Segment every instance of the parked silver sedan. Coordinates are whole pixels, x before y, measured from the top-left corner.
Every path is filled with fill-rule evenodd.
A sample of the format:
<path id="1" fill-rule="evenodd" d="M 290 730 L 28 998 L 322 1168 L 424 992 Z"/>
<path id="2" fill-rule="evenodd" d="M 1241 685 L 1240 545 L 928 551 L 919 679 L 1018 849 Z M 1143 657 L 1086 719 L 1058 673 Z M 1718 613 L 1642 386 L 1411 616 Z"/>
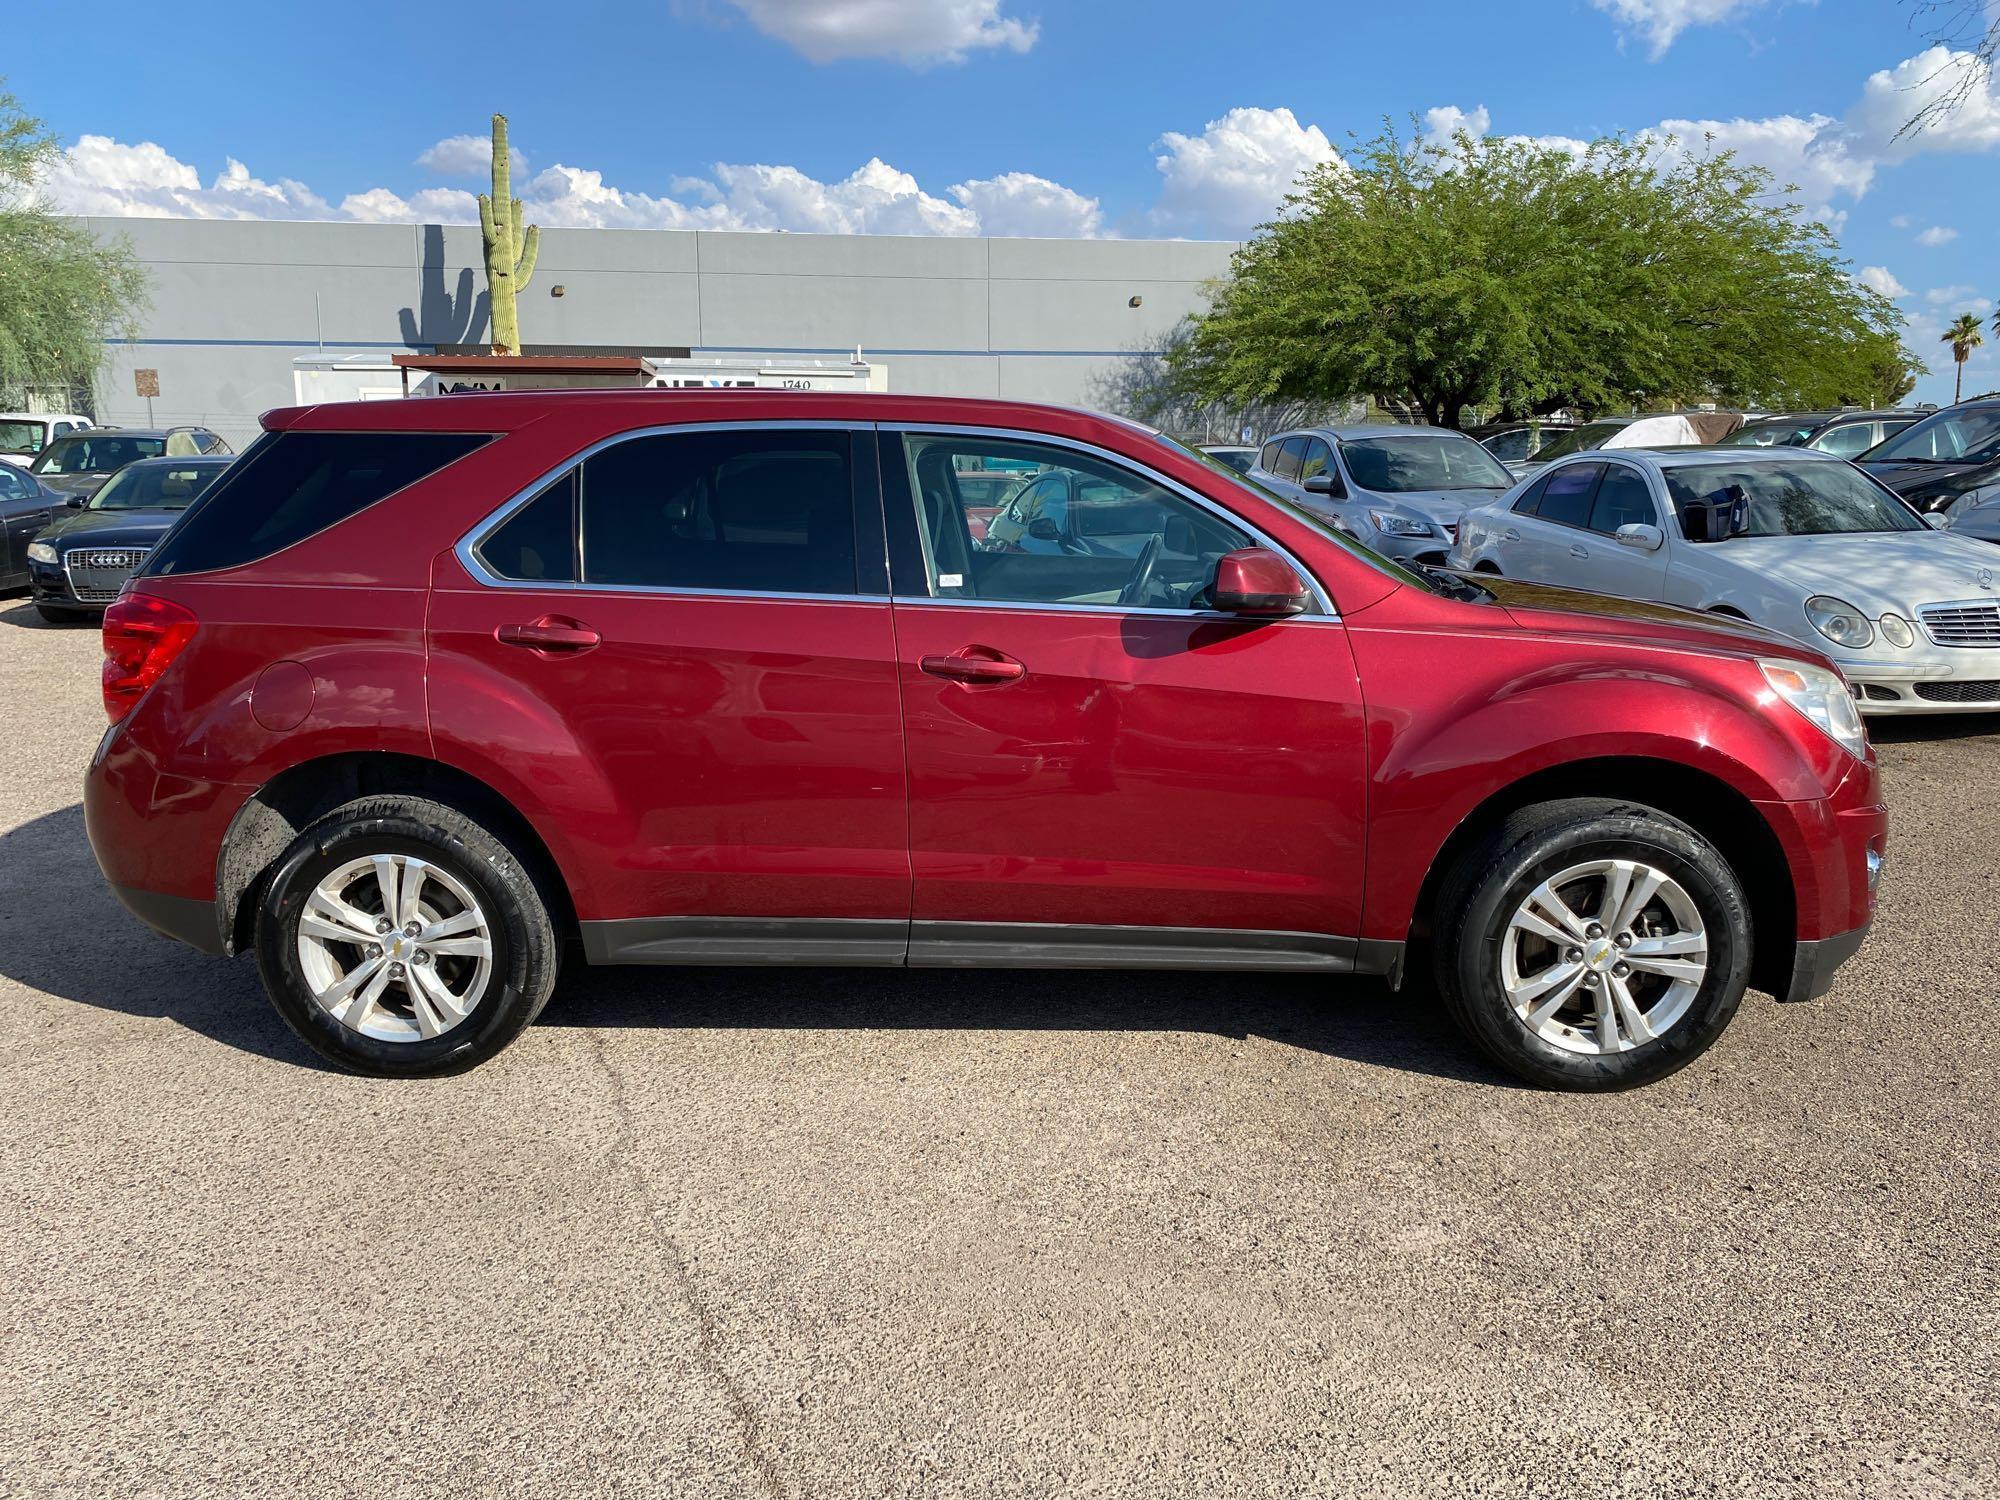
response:
<path id="1" fill-rule="evenodd" d="M 1463 511 L 1501 495 L 1513 481 L 1507 470 L 1480 445 L 1458 431 L 1433 427 L 1367 425 L 1307 429 L 1280 434 L 1264 444 L 1249 477 L 1324 519 L 1378 553 L 1419 565 L 1444 564 Z"/>
<path id="2" fill-rule="evenodd" d="M 1896 495 L 1844 460 L 1805 449 L 1692 449 L 1604 451 L 1561 459 L 1496 502 L 1466 513 L 1451 559 L 1455 568 L 1676 605 L 1746 619 L 1806 642 L 1831 656 L 1845 672 L 1863 711 L 1874 713 L 1989 712 L 2000 708 L 2000 559 L 1986 543 L 1935 528 Z"/>

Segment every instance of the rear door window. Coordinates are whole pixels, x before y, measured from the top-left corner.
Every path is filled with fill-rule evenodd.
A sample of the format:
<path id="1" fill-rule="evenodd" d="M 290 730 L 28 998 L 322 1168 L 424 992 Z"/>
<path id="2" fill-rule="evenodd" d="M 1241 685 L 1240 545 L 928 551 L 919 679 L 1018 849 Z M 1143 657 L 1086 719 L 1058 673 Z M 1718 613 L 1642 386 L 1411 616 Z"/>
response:
<path id="1" fill-rule="evenodd" d="M 443 468 L 491 440 L 486 434 L 393 432 L 351 433 L 289 431 L 265 435 L 206 491 L 154 551 L 143 571 L 151 577 L 204 572 L 240 566 L 262 559 L 329 528 Z"/>
<path id="2" fill-rule="evenodd" d="M 1594 463 L 1580 463 L 1564 467 L 1551 474 L 1544 485 L 1536 513 L 1541 519 L 1576 528 L 1587 528 L 1592 514 L 1593 496 L 1604 466 Z"/>
<path id="3" fill-rule="evenodd" d="M 618 443 L 591 456 L 581 467 L 581 577 L 586 584 L 682 590 L 851 596 L 858 593 L 851 437 L 845 430 L 750 429 L 646 435 Z"/>
<path id="4" fill-rule="evenodd" d="M 1296 480 L 1300 473 L 1309 439 L 1301 436 L 1285 440 L 1280 453 L 1277 467 L 1272 471 L 1276 477 L 1288 480 Z"/>

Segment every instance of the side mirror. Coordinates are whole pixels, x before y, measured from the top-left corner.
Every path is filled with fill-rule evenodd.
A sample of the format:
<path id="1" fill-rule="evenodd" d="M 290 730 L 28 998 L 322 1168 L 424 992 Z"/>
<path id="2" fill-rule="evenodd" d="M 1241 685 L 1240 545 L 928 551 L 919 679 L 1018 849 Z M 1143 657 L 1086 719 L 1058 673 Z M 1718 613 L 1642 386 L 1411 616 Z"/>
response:
<path id="1" fill-rule="evenodd" d="M 1616 528 L 1615 539 L 1621 546 L 1648 551 L 1658 550 L 1664 544 L 1664 533 L 1660 527 L 1651 524 L 1629 523 Z"/>
<path id="2" fill-rule="evenodd" d="M 85 497 L 73 494 L 68 496 L 65 502 L 68 508 L 77 509 L 83 508 L 85 504 Z"/>
<path id="3" fill-rule="evenodd" d="M 1925 513 L 1923 519 L 1932 529 L 1943 530 L 1951 528 L 1951 518 L 1947 513 L 1934 511 Z"/>
<path id="4" fill-rule="evenodd" d="M 1060 540 L 1060 532 L 1055 522 L 1046 516 L 1037 516 L 1028 524 L 1027 535 L 1036 540 L 1048 542 Z"/>
<path id="5" fill-rule="evenodd" d="M 1311 601 L 1307 584 L 1284 558 L 1267 548 L 1251 547 L 1228 552 L 1219 559 L 1209 593 L 1210 607 L 1218 611 L 1258 617 L 1278 618 L 1303 613 Z"/>
<path id="6" fill-rule="evenodd" d="M 1327 496 L 1331 498 L 1346 498 L 1346 491 L 1338 476 L 1329 470 L 1304 479 L 1302 487 L 1307 493 Z"/>

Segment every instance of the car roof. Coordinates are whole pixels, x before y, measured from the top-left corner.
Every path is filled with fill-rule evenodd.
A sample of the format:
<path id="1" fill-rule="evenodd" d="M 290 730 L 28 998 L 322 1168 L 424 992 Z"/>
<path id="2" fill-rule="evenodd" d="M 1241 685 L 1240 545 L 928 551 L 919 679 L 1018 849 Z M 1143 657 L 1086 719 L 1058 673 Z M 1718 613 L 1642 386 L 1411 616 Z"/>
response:
<path id="1" fill-rule="evenodd" d="M 184 456 L 160 456 L 136 460 L 124 466 L 128 469 L 181 468 L 192 466 L 209 466 L 222 467 L 234 461 L 234 455 L 188 455 Z"/>
<path id="2" fill-rule="evenodd" d="M 1424 434 L 1442 434 L 1462 437 L 1467 435 L 1456 430 L 1425 424 L 1404 424 L 1376 423 L 1309 427 L 1289 429 L 1276 435 L 1277 439 L 1311 435 L 1343 440 L 1379 437 L 1408 436 Z"/>
<path id="3" fill-rule="evenodd" d="M 1558 467 L 1576 463 L 1621 458 L 1631 458 L 1646 461 L 1664 470 L 1699 464 L 1713 464 L 1718 462 L 1759 464 L 1797 461 L 1843 463 L 1846 459 L 1817 450 L 1793 447 L 1743 447 L 1727 445 L 1687 445 L 1668 447 L 1638 447 L 1591 450 L 1562 456 L 1536 472 L 1544 473 Z"/>

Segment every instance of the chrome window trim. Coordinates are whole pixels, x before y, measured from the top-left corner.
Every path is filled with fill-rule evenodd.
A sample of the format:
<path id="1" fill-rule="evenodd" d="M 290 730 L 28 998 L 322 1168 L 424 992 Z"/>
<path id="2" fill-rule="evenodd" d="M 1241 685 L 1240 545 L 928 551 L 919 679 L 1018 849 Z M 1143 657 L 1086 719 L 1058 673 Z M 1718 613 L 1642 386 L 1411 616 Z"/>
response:
<path id="1" fill-rule="evenodd" d="M 1317 609 L 1303 617 L 1340 619 L 1318 576 L 1292 553 L 1256 525 L 1183 483 L 1156 471 L 1142 461 L 1086 441 L 1048 433 L 1010 428 L 948 423 L 885 422 L 877 425 L 883 434 L 894 436 L 906 433 L 992 437 L 1057 446 L 1088 454 L 1134 472 L 1252 537 L 1255 543 L 1280 555 L 1306 581 Z M 1183 610 L 1131 610 L 1115 606 L 1038 604 L 1031 601 L 902 596 L 902 602 L 978 604 L 993 607 L 1057 608 L 1122 613 L 1156 613 L 1187 617 L 1202 613 L 1214 613 L 1215 618 L 1240 620 L 1248 617 L 1220 613 Z M 1275 617 L 1295 620 L 1302 616 Z"/>
<path id="2" fill-rule="evenodd" d="M 508 591 L 618 593 L 687 597 L 887 603 L 887 594 L 836 593 L 797 593 L 780 591 L 713 589 L 659 585 L 602 584 L 579 580 L 526 580 L 505 578 L 488 568 L 478 554 L 479 545 L 556 480 L 577 469 L 592 456 L 615 445 L 647 437 L 706 432 L 805 430 L 874 434 L 878 424 L 846 420 L 746 419 L 738 421 L 662 424 L 624 430 L 596 441 L 549 469 L 476 522 L 455 545 L 452 551 L 471 577 L 484 587 Z M 581 561 L 581 520 L 578 516 L 579 565 Z"/>
<path id="3" fill-rule="evenodd" d="M 1309 613 L 1266 616 L 1239 614 L 1226 611 L 1125 606 L 1116 604 L 1040 603 L 1025 601 L 969 598 L 895 595 L 889 602 L 900 607 L 938 606 L 959 608 L 970 607 L 1026 613 L 1042 612 L 1083 613 L 1103 615 L 1160 617 L 1213 623 L 1222 622 L 1265 625 L 1293 623 L 1340 624 L 1338 615 Z"/>

